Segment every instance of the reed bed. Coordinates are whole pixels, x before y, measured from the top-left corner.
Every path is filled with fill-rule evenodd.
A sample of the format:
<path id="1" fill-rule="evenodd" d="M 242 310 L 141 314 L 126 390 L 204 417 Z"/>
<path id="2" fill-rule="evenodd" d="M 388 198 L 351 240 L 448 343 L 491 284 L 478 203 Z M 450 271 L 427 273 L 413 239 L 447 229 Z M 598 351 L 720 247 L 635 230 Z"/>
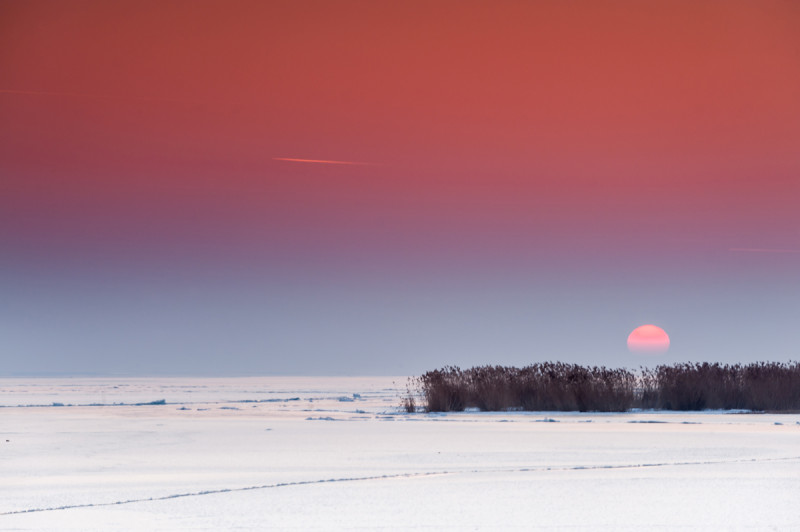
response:
<path id="1" fill-rule="evenodd" d="M 589 367 L 559 362 L 544 362 L 523 367 L 479 366 L 463 370 L 455 366 L 429 371 L 409 381 L 409 392 L 402 405 L 409 412 L 419 409 L 428 412 L 462 411 L 467 408 L 477 408 L 483 411 L 525 410 L 530 411 L 577 411 L 622 412 L 637 408 L 671 410 L 742 409 L 761 411 L 800 410 L 800 363 L 755 362 L 750 364 L 686 363 L 645 368 L 634 371 L 623 368 Z"/>

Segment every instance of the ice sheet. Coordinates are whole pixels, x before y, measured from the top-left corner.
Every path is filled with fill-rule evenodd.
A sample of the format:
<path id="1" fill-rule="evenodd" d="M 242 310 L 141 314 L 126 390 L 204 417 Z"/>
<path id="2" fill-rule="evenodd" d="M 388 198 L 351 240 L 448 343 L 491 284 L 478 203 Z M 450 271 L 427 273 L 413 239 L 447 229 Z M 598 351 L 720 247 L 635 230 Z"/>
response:
<path id="1" fill-rule="evenodd" d="M 379 529 L 392 530 L 605 529 L 678 528 L 701 529 L 800 529 L 800 513 L 795 510 L 800 483 L 800 415 L 641 412 L 621 414 L 551 413 L 513 413 L 405 414 L 398 408 L 405 378 L 352 378 L 0 380 L 0 468 L 0 530 L 262 530 L 266 529 L 329 530 Z M 83 406 L 7 406 L 55 403 Z M 143 404 L 161 399 L 167 404 Z"/>

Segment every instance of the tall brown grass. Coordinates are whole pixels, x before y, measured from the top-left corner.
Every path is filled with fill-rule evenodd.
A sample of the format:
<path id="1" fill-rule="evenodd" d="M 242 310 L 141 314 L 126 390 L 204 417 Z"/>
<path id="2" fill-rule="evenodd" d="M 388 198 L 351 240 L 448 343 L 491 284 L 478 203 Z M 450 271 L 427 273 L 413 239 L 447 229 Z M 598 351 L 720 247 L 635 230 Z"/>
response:
<path id="1" fill-rule="evenodd" d="M 453 365 L 429 372 L 410 380 L 409 394 L 403 405 L 407 412 L 416 409 L 415 397 L 419 397 L 423 410 L 430 412 L 459 411 L 472 407 L 487 411 L 514 410 L 543 411 L 626 411 L 634 408 L 676 410 L 731 409 L 766 410 L 800 410 L 800 363 L 759 362 L 750 364 L 685 363 L 640 370 L 636 372 L 623 368 L 588 367 L 558 362 L 543 362 L 521 368 L 498 366 L 480 366 L 463 370 Z"/>

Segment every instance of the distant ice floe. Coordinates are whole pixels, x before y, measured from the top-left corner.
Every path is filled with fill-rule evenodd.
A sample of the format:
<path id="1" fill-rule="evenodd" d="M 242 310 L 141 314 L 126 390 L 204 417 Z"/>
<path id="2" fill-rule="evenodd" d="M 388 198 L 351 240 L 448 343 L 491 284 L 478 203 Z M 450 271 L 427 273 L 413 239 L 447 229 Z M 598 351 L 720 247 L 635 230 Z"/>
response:
<path id="1" fill-rule="evenodd" d="M 629 413 L 668 414 L 690 414 L 694 413 L 713 414 L 725 415 L 730 414 L 747 414 L 760 413 L 755 411 L 747 409 L 708 409 L 688 411 L 672 410 L 645 409 L 637 408 L 632 408 L 626 411 Z"/>

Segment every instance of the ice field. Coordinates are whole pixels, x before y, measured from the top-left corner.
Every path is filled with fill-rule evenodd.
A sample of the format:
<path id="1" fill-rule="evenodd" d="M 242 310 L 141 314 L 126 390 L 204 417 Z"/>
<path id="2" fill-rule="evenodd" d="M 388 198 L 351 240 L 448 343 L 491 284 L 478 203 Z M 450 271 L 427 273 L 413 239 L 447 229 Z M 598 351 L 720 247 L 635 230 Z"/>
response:
<path id="1" fill-rule="evenodd" d="M 398 409 L 406 378 L 277 378 L 186 379 L 182 378 L 0 379 L 0 530 L 73 530 L 78 531 L 149 530 L 800 530 L 800 414 L 638 412 L 621 414 L 539 412 L 407 414 Z"/>

